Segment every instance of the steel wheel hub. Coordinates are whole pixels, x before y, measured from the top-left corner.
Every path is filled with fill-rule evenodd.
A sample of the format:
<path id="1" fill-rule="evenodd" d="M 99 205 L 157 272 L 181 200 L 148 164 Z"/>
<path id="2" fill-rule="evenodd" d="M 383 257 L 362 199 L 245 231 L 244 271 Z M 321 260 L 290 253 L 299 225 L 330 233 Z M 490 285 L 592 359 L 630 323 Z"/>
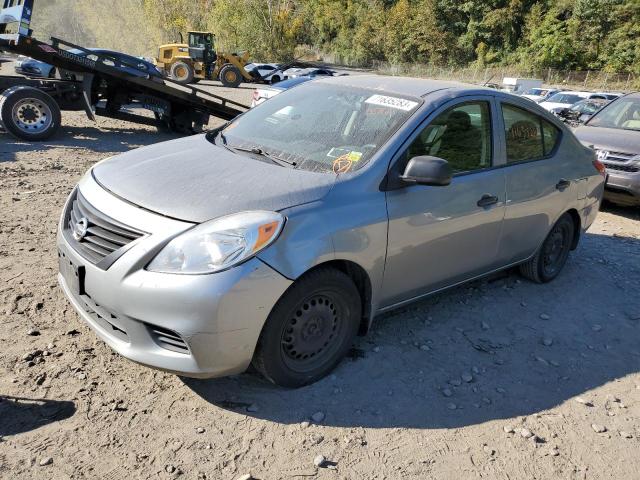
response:
<path id="1" fill-rule="evenodd" d="M 545 268 L 552 273 L 556 269 L 564 254 L 565 248 L 566 237 L 564 229 L 558 225 L 552 232 L 546 242 L 543 253 L 543 260 Z"/>
<path id="2" fill-rule="evenodd" d="M 17 127 L 26 132 L 33 133 L 37 133 L 47 129 L 52 124 L 52 114 L 50 108 L 40 100 L 33 98 L 29 98 L 21 100 L 15 104 L 12 110 L 12 117 Z"/>
<path id="3" fill-rule="evenodd" d="M 340 323 L 336 307 L 329 298 L 318 295 L 304 302 L 289 321 L 282 336 L 282 349 L 286 357 L 295 361 L 304 361 L 320 355 L 327 350 L 335 336 Z"/>

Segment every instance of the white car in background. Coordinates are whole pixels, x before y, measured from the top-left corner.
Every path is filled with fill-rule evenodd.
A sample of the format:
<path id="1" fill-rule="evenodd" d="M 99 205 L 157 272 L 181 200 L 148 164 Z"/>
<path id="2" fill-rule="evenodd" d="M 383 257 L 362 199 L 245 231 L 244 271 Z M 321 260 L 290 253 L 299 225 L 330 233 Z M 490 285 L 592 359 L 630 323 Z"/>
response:
<path id="1" fill-rule="evenodd" d="M 582 100 L 590 98 L 593 92 L 577 91 L 563 91 L 551 96 L 539 104 L 542 107 L 551 112 L 559 108 L 567 108 Z"/>
<path id="2" fill-rule="evenodd" d="M 589 99 L 613 100 L 622 95 L 620 93 L 608 92 L 596 92 L 574 91 L 562 91 L 551 96 L 547 99 L 539 103 L 545 109 L 555 114 L 573 105 L 582 100 Z"/>
<path id="3" fill-rule="evenodd" d="M 245 70 L 253 76 L 262 78 L 263 82 L 274 84 L 285 79 L 286 77 L 284 73 L 280 68 L 278 64 L 270 63 L 250 63 L 245 66 Z"/>
<path id="4" fill-rule="evenodd" d="M 537 103 L 541 102 L 553 95 L 560 92 L 561 90 L 553 88 L 531 88 L 521 95 L 522 97 L 533 101 Z"/>

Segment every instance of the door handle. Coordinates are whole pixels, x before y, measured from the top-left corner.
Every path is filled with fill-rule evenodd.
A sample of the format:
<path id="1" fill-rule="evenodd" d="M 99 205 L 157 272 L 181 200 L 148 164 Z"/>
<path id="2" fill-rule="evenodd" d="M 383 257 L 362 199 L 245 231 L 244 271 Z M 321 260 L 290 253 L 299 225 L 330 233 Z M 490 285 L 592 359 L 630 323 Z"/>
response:
<path id="1" fill-rule="evenodd" d="M 493 195 L 487 194 L 485 194 L 478 200 L 477 205 L 480 207 L 487 207 L 498 203 L 498 197 Z"/>
<path id="2" fill-rule="evenodd" d="M 570 186 L 571 182 L 568 180 L 564 179 L 560 179 L 556 185 L 557 186 L 555 186 L 557 190 L 562 191 L 568 187 Z"/>

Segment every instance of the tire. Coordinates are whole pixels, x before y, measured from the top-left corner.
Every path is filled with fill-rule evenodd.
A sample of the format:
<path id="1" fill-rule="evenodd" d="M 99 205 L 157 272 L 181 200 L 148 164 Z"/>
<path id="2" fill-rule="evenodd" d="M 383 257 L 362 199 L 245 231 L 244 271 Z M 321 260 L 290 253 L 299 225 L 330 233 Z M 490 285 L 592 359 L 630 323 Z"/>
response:
<path id="1" fill-rule="evenodd" d="M 273 85 L 279 83 L 281 80 L 282 79 L 278 76 L 276 75 L 271 78 L 270 83 Z"/>
<path id="2" fill-rule="evenodd" d="M 280 386 L 291 388 L 297 388 L 314 382 L 325 376 L 335 368 L 350 348 L 358 330 L 361 317 L 361 305 L 359 292 L 350 278 L 340 271 L 330 268 L 321 268 L 304 275 L 289 288 L 273 308 L 262 330 L 252 363 L 255 369 L 271 382 Z"/>
<path id="3" fill-rule="evenodd" d="M 194 76 L 194 71 L 193 66 L 184 61 L 177 61 L 172 64 L 170 69 L 169 76 L 172 79 L 182 84 L 188 84 L 193 82 Z"/>
<path id="4" fill-rule="evenodd" d="M 537 283 L 545 283 L 550 281 L 557 277 L 566 263 L 574 237 L 575 226 L 572 218 L 568 213 L 564 213 L 556 223 L 551 230 L 540 248 L 533 257 L 526 262 L 520 265 L 520 273 L 526 278 Z"/>
<path id="5" fill-rule="evenodd" d="M 241 73 L 238 68 L 231 64 L 227 64 L 222 67 L 219 73 L 218 77 L 224 87 L 235 88 L 239 86 L 243 78 Z"/>
<path id="6" fill-rule="evenodd" d="M 4 91 L 0 98 L 0 120 L 7 132 L 19 139 L 30 141 L 39 141 L 48 139 L 56 133 L 61 125 L 61 111 L 55 100 L 48 94 L 35 88 L 26 86 L 17 86 Z"/>

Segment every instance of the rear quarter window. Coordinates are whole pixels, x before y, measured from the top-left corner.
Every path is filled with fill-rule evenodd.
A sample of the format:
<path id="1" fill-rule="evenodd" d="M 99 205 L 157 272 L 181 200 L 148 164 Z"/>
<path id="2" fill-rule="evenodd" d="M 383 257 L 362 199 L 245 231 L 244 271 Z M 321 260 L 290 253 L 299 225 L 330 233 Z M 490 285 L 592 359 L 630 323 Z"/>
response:
<path id="1" fill-rule="evenodd" d="M 525 109 L 507 104 L 502 104 L 502 111 L 505 128 L 507 159 L 508 164 L 540 159 L 550 156 L 558 143 L 560 136 L 560 132 L 558 128 L 543 118 Z"/>

